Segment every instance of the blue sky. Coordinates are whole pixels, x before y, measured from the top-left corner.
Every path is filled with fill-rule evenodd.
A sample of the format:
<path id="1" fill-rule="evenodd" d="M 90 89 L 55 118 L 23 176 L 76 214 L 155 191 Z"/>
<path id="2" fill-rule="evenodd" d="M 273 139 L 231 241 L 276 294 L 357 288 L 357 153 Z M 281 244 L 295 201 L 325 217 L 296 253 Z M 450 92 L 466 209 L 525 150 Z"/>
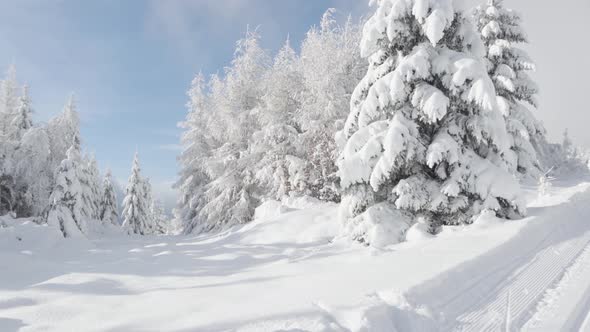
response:
<path id="1" fill-rule="evenodd" d="M 175 126 L 185 115 L 186 91 L 194 74 L 200 70 L 207 74 L 219 71 L 231 60 L 235 43 L 243 34 L 247 26 L 260 26 L 264 47 L 275 50 L 282 45 L 287 36 L 296 44 L 302 39 L 309 27 L 317 23 L 326 8 L 335 7 L 343 17 L 351 12 L 357 17 L 368 10 L 368 0 L 99 0 L 0 0 L 0 69 L 16 63 L 20 81 L 30 84 L 37 121 L 44 121 L 59 112 L 68 95 L 75 91 L 82 120 L 82 131 L 85 147 L 96 154 L 101 168 L 110 167 L 118 179 L 126 181 L 135 149 L 139 150 L 145 176 L 149 176 L 160 194 L 169 200 L 172 194 L 169 188 L 177 173 L 176 157 L 179 131 Z M 586 34 L 590 29 L 590 21 L 586 19 L 590 4 L 589 0 L 563 0 L 559 2 L 532 0 L 506 0 L 507 4 L 525 13 L 525 26 L 534 44 L 528 49 L 540 68 L 536 74 L 542 89 L 539 117 L 544 120 L 553 138 L 557 139 L 565 127 L 571 127 L 572 136 L 580 143 L 590 147 L 590 131 L 586 129 L 590 119 L 584 77 L 590 77 L 590 48 Z"/>

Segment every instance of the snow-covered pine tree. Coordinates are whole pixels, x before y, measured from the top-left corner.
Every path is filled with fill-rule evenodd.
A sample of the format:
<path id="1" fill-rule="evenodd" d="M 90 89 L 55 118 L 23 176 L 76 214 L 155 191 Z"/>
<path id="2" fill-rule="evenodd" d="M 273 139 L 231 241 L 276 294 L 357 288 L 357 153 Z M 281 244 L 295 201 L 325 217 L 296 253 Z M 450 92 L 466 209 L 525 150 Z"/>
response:
<path id="1" fill-rule="evenodd" d="M 87 155 L 85 155 L 82 160 L 81 172 L 80 181 L 82 190 L 81 193 L 81 198 L 83 205 L 82 209 L 85 215 L 92 219 L 98 219 L 98 202 L 100 198 L 98 188 L 96 188 L 98 181 L 94 172 L 92 163 L 91 158 Z"/>
<path id="2" fill-rule="evenodd" d="M 189 111 L 186 120 L 178 125 L 185 131 L 181 137 L 181 143 L 184 148 L 178 159 L 180 166 L 179 179 L 175 185 L 180 194 L 174 214 L 179 223 L 184 223 L 188 225 L 199 225 L 199 213 L 204 203 L 204 195 L 205 185 L 211 181 L 207 171 L 206 162 L 215 143 L 210 132 L 209 122 L 212 117 L 207 112 L 208 99 L 205 90 L 207 88 L 203 74 L 199 73 L 193 80 L 190 89 L 187 94 L 189 98 L 187 105 Z"/>
<path id="3" fill-rule="evenodd" d="M 19 101 L 18 91 L 19 87 L 16 76 L 16 69 L 14 65 L 12 65 L 7 69 L 6 78 L 0 82 L 0 135 L 7 135 L 9 127 L 12 122 L 18 107 Z M 71 139 L 69 143 L 71 145 Z"/>
<path id="4" fill-rule="evenodd" d="M 154 223 L 154 230 L 155 234 L 160 234 L 164 235 L 169 233 L 170 225 L 169 220 L 165 214 L 163 209 L 162 204 L 159 200 L 153 200 L 150 207 L 150 211 L 151 217 Z"/>
<path id="5" fill-rule="evenodd" d="M 225 227 L 250 221 L 256 206 L 264 199 L 276 199 L 288 194 L 305 194 L 327 199 L 338 199 L 334 159 L 337 149 L 333 136 L 335 130 L 342 127 L 351 93 L 367 65 L 362 59 L 357 45 L 360 38 L 360 26 L 349 21 L 343 26 L 335 24 L 330 11 L 325 15 L 320 28 L 310 30 L 302 48 L 302 56 L 298 56 L 288 43 L 281 49 L 272 63 L 267 52 L 259 46 L 260 36 L 254 31 L 248 31 L 245 38 L 239 41 L 231 66 L 225 69 L 225 76 L 212 75 L 207 84 L 201 74 L 195 79 L 189 93 L 189 114 L 181 126 L 184 130 L 182 142 L 184 150 L 179 158 L 181 169 L 180 178 L 176 185 L 180 192 L 180 199 L 174 212 L 176 221 L 183 221 L 185 233 L 219 230 Z"/>
<path id="6" fill-rule="evenodd" d="M 257 117 L 263 94 L 263 78 L 268 67 L 269 59 L 267 51 L 261 48 L 259 42 L 260 36 L 254 31 L 248 31 L 246 37 L 238 41 L 236 51 L 230 67 L 226 68 L 224 80 L 214 75 L 210 83 L 210 92 L 207 113 L 211 114 L 211 121 L 207 124 L 208 134 L 212 135 L 214 144 L 209 153 L 210 157 L 197 161 L 203 163 L 211 180 L 204 188 L 204 194 L 199 197 L 198 216 L 186 221 L 185 233 L 217 230 L 233 225 L 246 223 L 251 220 L 255 207 L 260 203 L 259 188 L 253 174 L 255 164 L 258 160 L 258 156 L 250 153 L 249 145 L 252 135 L 260 129 Z"/>
<path id="7" fill-rule="evenodd" d="M 74 137 L 80 137 L 79 124 L 79 116 L 76 107 L 74 96 L 73 93 L 67 101 L 61 114 L 50 121 L 47 126 L 47 133 L 49 138 L 51 154 L 51 158 L 49 167 L 55 169 L 65 157 L 65 154 L 71 143 Z"/>
<path id="8" fill-rule="evenodd" d="M 14 161 L 14 154 L 18 146 L 18 141 L 13 138 L 9 129 L 15 116 L 18 104 L 18 99 L 16 73 L 14 66 L 10 66 L 7 72 L 6 78 L 0 82 L 0 213 L 14 212 L 15 206 L 17 202 L 20 188 L 15 177 Z"/>
<path id="9" fill-rule="evenodd" d="M 100 207 L 100 211 L 99 218 L 101 221 L 115 225 L 120 225 L 119 216 L 119 209 L 117 197 L 113 185 L 112 175 L 110 170 L 107 170 L 106 174 L 103 181 L 103 190 Z"/>
<path id="10" fill-rule="evenodd" d="M 260 156 L 255 168 L 255 176 L 257 181 L 269 197 L 275 199 L 280 199 L 291 192 L 292 188 L 289 173 L 289 156 L 295 159 L 297 142 L 297 137 L 300 131 L 300 127 L 295 121 L 295 114 L 301 109 L 301 97 L 303 86 L 303 79 L 299 66 L 299 60 L 288 39 L 285 44 L 279 51 L 275 58 L 272 66 L 264 77 L 263 88 L 265 92 L 261 101 L 262 105 L 258 115 L 260 130 L 252 135 L 250 153 Z"/>
<path id="11" fill-rule="evenodd" d="M 297 144 L 300 148 L 298 155 L 303 162 L 300 166 L 304 167 L 292 176 L 293 188 L 295 192 L 312 196 L 325 200 L 339 201 L 337 168 L 335 162 L 340 151 L 334 139 L 334 133 L 342 128 L 343 123 L 349 112 L 349 105 L 352 92 L 367 70 L 367 62 L 361 57 L 359 47 L 361 32 L 361 25 L 348 19 L 345 24 L 337 24 L 334 17 L 335 9 L 328 9 L 322 18 L 320 24 L 309 31 L 301 46 L 300 65 L 304 84 L 300 111 L 296 113 L 296 120 L 302 130 Z M 296 165 L 289 165 L 296 170 Z"/>
<path id="12" fill-rule="evenodd" d="M 14 154 L 14 173 L 17 181 L 24 190 L 20 195 L 19 204 L 17 204 L 17 215 L 23 217 L 38 216 L 42 214 L 49 204 L 49 198 L 51 190 L 54 185 L 54 177 L 56 169 L 50 168 L 50 152 L 49 140 L 46 130 L 42 127 L 33 127 L 26 131 L 19 143 L 19 147 Z"/>
<path id="13" fill-rule="evenodd" d="M 361 45 L 361 54 L 369 59 L 369 70 L 354 92 L 351 102 L 351 111 L 341 134 L 347 141 L 338 163 L 342 187 L 346 192 L 341 204 L 343 218 L 347 221 L 347 230 L 356 241 L 371 242 L 367 228 L 350 219 L 362 213 L 378 202 L 388 202 L 415 221 L 418 217 L 427 220 L 435 232 L 440 224 L 470 223 L 475 215 L 485 210 L 493 210 L 498 216 L 509 218 L 521 216 L 524 212 L 518 182 L 510 175 L 505 157 L 510 148 L 510 141 L 505 122 L 500 110 L 494 85 L 483 62 L 484 46 L 475 28 L 453 0 L 379 0 L 374 14 L 365 25 Z"/>
<path id="14" fill-rule="evenodd" d="M 91 201 L 91 207 L 93 214 L 93 218 L 100 221 L 100 211 L 101 199 L 103 191 L 102 185 L 100 177 L 100 174 L 95 155 L 90 155 L 86 164 L 86 172 L 88 175 L 89 184 Z"/>
<path id="15" fill-rule="evenodd" d="M 147 235 L 153 233 L 153 226 L 150 222 L 150 215 L 149 206 L 150 202 L 145 201 L 145 182 L 141 175 L 141 171 L 138 154 L 136 153 L 133 163 L 132 169 L 132 173 L 128 181 L 126 192 L 126 196 L 123 202 L 123 227 L 136 234 Z"/>
<path id="16" fill-rule="evenodd" d="M 153 198 L 152 187 L 150 179 L 146 177 L 142 179 L 142 183 L 143 201 L 146 202 L 148 208 L 150 212 L 147 216 L 147 222 L 150 226 L 152 230 L 152 233 L 156 231 L 155 227 L 156 227 L 155 221 L 152 214 L 151 213 L 151 209 L 152 203 L 154 199 Z"/>
<path id="17" fill-rule="evenodd" d="M 569 130 L 567 128 L 564 130 L 563 137 L 561 147 L 566 157 L 569 158 L 574 154 L 574 145 L 571 139 L 569 134 Z"/>
<path id="18" fill-rule="evenodd" d="M 33 126 L 32 115 L 32 111 L 31 102 L 28 91 L 28 86 L 25 85 L 22 90 L 22 94 L 19 98 L 17 107 L 11 123 L 8 129 L 8 134 L 11 140 L 20 141 L 26 132 Z"/>
<path id="19" fill-rule="evenodd" d="M 87 233 L 87 216 L 85 216 L 81 199 L 82 193 L 82 186 L 80 181 L 82 162 L 80 154 L 80 143 L 79 138 L 75 135 L 72 147 L 68 149 L 66 158 L 61 164 L 57 171 L 56 183 L 50 198 L 50 204 L 46 212 L 46 219 L 48 224 L 59 228 L 64 237 L 77 237 Z"/>
<path id="20" fill-rule="evenodd" d="M 521 26 L 521 18 L 518 13 L 503 6 L 503 0 L 487 0 L 487 4 L 477 7 L 474 13 L 474 19 L 487 50 L 488 71 L 499 96 L 499 106 L 506 120 L 507 128 L 511 141 L 512 158 L 507 158 L 514 173 L 518 172 L 533 178 L 537 178 L 542 175 L 535 147 L 544 144 L 546 132 L 541 122 L 537 120 L 526 105 L 537 107 L 536 95 L 539 89 L 527 73 L 535 70 L 535 65 L 523 49 L 519 48 L 519 45 L 527 42 L 527 37 Z"/>

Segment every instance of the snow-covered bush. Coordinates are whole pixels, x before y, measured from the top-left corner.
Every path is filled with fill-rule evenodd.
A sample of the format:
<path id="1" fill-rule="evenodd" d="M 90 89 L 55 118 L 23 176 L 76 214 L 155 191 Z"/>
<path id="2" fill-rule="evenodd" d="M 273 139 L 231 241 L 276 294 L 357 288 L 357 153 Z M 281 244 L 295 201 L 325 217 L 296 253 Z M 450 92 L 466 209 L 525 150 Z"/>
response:
<path id="1" fill-rule="evenodd" d="M 498 96 L 483 59 L 485 48 L 475 28 L 452 0 L 432 1 L 383 0 L 377 3 L 376 11 L 364 26 L 360 52 L 369 60 L 369 70 L 354 92 L 351 103 L 351 111 L 341 134 L 347 141 L 338 163 L 342 186 L 347 197 L 342 202 L 343 218 L 349 223 L 378 202 L 388 202 L 401 211 L 427 219 L 433 229 L 440 225 L 470 223 L 473 216 L 485 210 L 494 210 L 499 217 L 514 218 L 525 214 L 518 183 L 511 175 L 508 157 L 511 146 Z M 366 239 L 364 235 L 353 232 L 351 237 Z"/>

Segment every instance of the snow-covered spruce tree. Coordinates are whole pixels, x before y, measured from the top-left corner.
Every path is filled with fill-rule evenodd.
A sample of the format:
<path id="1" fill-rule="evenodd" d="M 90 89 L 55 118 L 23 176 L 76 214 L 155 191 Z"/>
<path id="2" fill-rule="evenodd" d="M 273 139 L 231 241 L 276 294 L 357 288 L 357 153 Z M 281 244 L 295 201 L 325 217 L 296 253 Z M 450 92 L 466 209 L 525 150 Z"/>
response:
<path id="1" fill-rule="evenodd" d="M 150 211 L 151 217 L 154 223 L 154 230 L 155 234 L 168 234 L 169 232 L 170 224 L 169 220 L 165 214 L 163 209 L 162 204 L 159 200 L 152 200 L 150 207 Z"/>
<path id="2" fill-rule="evenodd" d="M 6 79 L 0 81 L 0 213 L 14 212 L 15 206 L 17 202 L 19 191 L 18 184 L 15 178 L 14 162 L 15 162 L 13 155 L 18 145 L 18 141 L 12 139 L 9 130 L 17 109 L 18 99 L 16 73 L 13 65 L 7 71 Z"/>
<path id="3" fill-rule="evenodd" d="M 339 150 L 334 137 L 335 132 L 342 129 L 342 125 L 348 114 L 351 95 L 355 87 L 362 78 L 367 69 L 367 62 L 362 58 L 358 47 L 361 35 L 361 25 L 353 22 L 350 18 L 342 25 L 335 22 L 333 9 L 329 9 L 323 16 L 319 26 L 311 28 L 301 46 L 300 66 L 303 78 L 303 92 L 301 98 L 301 109 L 296 114 L 296 120 L 303 131 L 298 139 L 300 165 L 304 169 L 297 169 L 297 164 L 290 165 L 294 171 L 292 175 L 293 191 L 326 200 L 339 201 L 337 168 L 335 164 Z"/>
<path id="4" fill-rule="evenodd" d="M 12 64 L 7 71 L 5 79 L 0 82 L 0 135 L 7 135 L 11 124 L 17 111 L 19 104 L 19 98 L 18 91 L 19 87 L 16 76 L 16 68 Z"/>
<path id="5" fill-rule="evenodd" d="M 92 205 L 93 215 L 94 219 L 100 220 L 100 211 L 101 199 L 103 191 L 100 172 L 97 163 L 95 156 L 91 155 L 87 164 L 86 165 L 87 172 L 89 176 L 89 181 L 91 193 L 92 201 Z"/>
<path id="6" fill-rule="evenodd" d="M 434 233 L 439 225 L 468 223 L 483 210 L 493 210 L 499 217 L 516 218 L 524 213 L 518 182 L 510 175 L 505 155 L 510 149 L 510 141 L 498 103 L 495 88 L 483 61 L 484 47 L 475 28 L 453 0 L 379 0 L 374 14 L 365 25 L 361 45 L 361 54 L 369 59 L 369 70 L 354 92 L 351 102 L 351 111 L 341 134 L 347 141 L 338 163 L 342 187 L 346 192 L 341 204 L 342 215 L 346 222 L 346 231 L 355 239 L 362 242 L 371 242 L 366 226 L 356 223 L 363 218 L 352 219 L 379 202 L 387 202 L 414 221 L 421 219 L 429 223 Z"/>
<path id="7" fill-rule="evenodd" d="M 49 168 L 55 169 L 65 157 L 66 152 L 75 136 L 80 137 L 79 126 L 79 117 L 74 99 L 74 95 L 71 95 L 65 105 L 61 114 L 49 121 L 46 128 L 49 139 L 51 154 L 51 158 Z"/>
<path id="8" fill-rule="evenodd" d="M 82 199 L 84 206 L 84 211 L 95 220 L 99 220 L 100 205 L 100 201 L 102 193 L 102 189 L 100 183 L 99 172 L 95 158 L 87 155 L 83 159 L 82 172 L 81 179 L 80 179 L 82 187 Z"/>
<path id="9" fill-rule="evenodd" d="M 99 219 L 105 223 L 116 225 L 120 225 L 119 216 L 119 209 L 117 197 L 113 185 L 111 170 L 107 170 L 106 174 L 103 181 L 103 190 L 100 207 Z"/>
<path id="10" fill-rule="evenodd" d="M 252 135 L 249 153 L 259 155 L 259 160 L 254 167 L 256 171 L 255 177 L 267 197 L 274 199 L 281 199 L 284 195 L 288 195 L 293 189 L 289 173 L 289 157 L 295 158 L 297 151 L 297 137 L 300 132 L 300 126 L 295 121 L 295 115 L 301 108 L 300 98 L 302 93 L 303 84 L 297 55 L 288 40 L 279 51 L 275 58 L 272 66 L 265 75 L 263 84 L 264 94 L 261 101 L 261 106 L 258 112 L 258 121 L 261 129 Z"/>
<path id="11" fill-rule="evenodd" d="M 519 14 L 503 6 L 503 0 L 487 0 L 487 4 L 478 7 L 474 13 L 474 19 L 487 50 L 488 71 L 499 96 L 499 106 L 506 120 L 507 128 L 511 141 L 512 158 L 507 157 L 513 172 L 517 172 L 536 178 L 541 175 L 539 162 L 535 146 L 544 145 L 546 132 L 541 122 L 536 119 L 526 105 L 537 107 L 536 95 L 539 90 L 527 73 L 536 69 L 535 65 L 523 49 L 517 46 L 527 42 L 527 38 L 521 26 L 521 18 Z"/>
<path id="12" fill-rule="evenodd" d="M 33 126 L 31 101 L 28 92 L 28 87 L 25 85 L 22 90 L 22 94 L 18 100 L 18 105 L 10 125 L 8 129 L 8 135 L 11 139 L 16 141 L 20 141 L 26 132 Z"/>
<path id="13" fill-rule="evenodd" d="M 181 193 L 178 205 L 174 212 L 176 220 L 183 220 L 185 233 L 215 230 L 250 221 L 256 206 L 265 199 L 280 199 L 283 195 L 303 194 L 331 200 L 338 200 L 336 168 L 333 160 L 337 150 L 333 135 L 335 129 L 341 128 L 347 113 L 345 109 L 353 90 L 368 64 L 361 59 L 357 44 L 360 38 L 360 26 L 349 21 L 343 26 L 335 24 L 330 11 L 324 17 L 321 27 L 311 29 L 302 48 L 302 56 L 298 56 L 287 42 L 271 62 L 267 51 L 260 47 L 258 33 L 250 31 L 239 41 L 232 63 L 225 71 L 225 76 L 212 75 L 207 84 L 201 74 L 195 79 L 189 93 L 189 113 L 185 122 L 181 123 L 184 133 L 182 139 L 184 150 L 179 158 L 181 166 L 180 178 L 176 185 Z"/>
<path id="14" fill-rule="evenodd" d="M 260 202 L 260 192 L 254 177 L 254 165 L 258 160 L 258 156 L 249 152 L 250 137 L 260 129 L 257 116 L 263 94 L 262 80 L 268 67 L 269 59 L 267 52 L 259 46 L 260 36 L 255 32 L 249 31 L 244 39 L 238 41 L 235 55 L 230 67 L 225 70 L 224 79 L 214 76 L 211 80 L 206 113 L 211 114 L 205 122 L 212 144 L 205 158 L 191 159 L 202 163 L 207 175 L 211 180 L 202 187 L 203 193 L 198 199 L 198 205 L 192 205 L 196 210 L 195 217 L 185 221 L 185 233 L 217 230 L 233 225 L 246 223 L 251 220 L 255 208 Z"/>
<path id="15" fill-rule="evenodd" d="M 574 154 L 574 145 L 570 137 L 568 129 L 565 129 L 563 135 L 562 143 L 561 146 L 563 151 L 568 158 Z"/>
<path id="16" fill-rule="evenodd" d="M 148 208 L 150 212 L 147 216 L 147 221 L 150 226 L 151 224 L 152 231 L 156 233 L 156 227 L 155 220 L 152 215 L 151 210 L 152 203 L 154 199 L 153 198 L 152 187 L 150 179 L 146 177 L 142 179 L 142 183 L 143 201 L 146 202 Z"/>
<path id="17" fill-rule="evenodd" d="M 16 137 L 23 135 L 17 142 L 17 148 L 14 152 L 13 159 L 13 173 L 19 186 L 18 195 L 17 214 L 24 217 L 42 215 L 50 203 L 49 197 L 56 182 L 56 169 L 60 167 L 61 163 L 67 156 L 67 151 L 71 146 L 74 140 L 80 138 L 78 115 L 71 97 L 60 115 L 50 120 L 48 124 L 44 126 L 30 127 L 27 131 L 23 129 L 30 126 L 31 104 L 28 94 L 25 90 L 19 101 L 13 124 L 19 124 L 9 129 L 16 129 L 11 136 Z"/>
<path id="18" fill-rule="evenodd" d="M 187 94 L 189 98 L 187 106 L 189 111 L 185 121 L 178 124 L 184 131 L 181 137 L 181 143 L 184 148 L 178 159 L 181 169 L 179 173 L 179 179 L 174 186 L 179 190 L 180 196 L 174 214 L 179 223 L 185 223 L 189 225 L 199 225 L 199 213 L 204 203 L 204 193 L 206 184 L 211 182 L 207 171 L 206 162 L 215 143 L 209 131 L 209 121 L 212 117 L 208 113 L 208 100 L 204 90 L 207 88 L 203 74 L 199 73 L 193 80 L 190 89 Z"/>
<path id="19" fill-rule="evenodd" d="M 80 154 L 80 142 L 77 136 L 75 136 L 73 145 L 68 149 L 66 158 L 61 164 L 57 171 L 56 182 L 52 193 L 50 197 L 50 204 L 46 212 L 46 219 L 48 224 L 59 228 L 64 237 L 78 237 L 88 232 L 87 224 L 89 216 L 85 215 L 81 199 L 82 193 L 82 186 L 80 181 L 82 162 Z"/>
<path id="20" fill-rule="evenodd" d="M 123 227 L 128 229 L 132 233 L 144 235 L 153 234 L 153 226 L 150 221 L 150 215 L 149 206 L 150 202 L 145 200 L 145 182 L 141 175 L 141 171 L 138 154 L 136 154 L 133 162 L 132 173 L 128 181 L 126 192 L 126 196 L 123 202 Z"/>
<path id="21" fill-rule="evenodd" d="M 19 204 L 17 204 L 17 215 L 23 217 L 40 216 L 49 204 L 49 198 L 54 182 L 54 177 L 55 169 L 49 168 L 50 152 L 49 140 L 46 130 L 42 127 L 33 127 L 25 132 L 14 155 L 14 168 L 17 181 L 24 190 L 20 194 Z"/>

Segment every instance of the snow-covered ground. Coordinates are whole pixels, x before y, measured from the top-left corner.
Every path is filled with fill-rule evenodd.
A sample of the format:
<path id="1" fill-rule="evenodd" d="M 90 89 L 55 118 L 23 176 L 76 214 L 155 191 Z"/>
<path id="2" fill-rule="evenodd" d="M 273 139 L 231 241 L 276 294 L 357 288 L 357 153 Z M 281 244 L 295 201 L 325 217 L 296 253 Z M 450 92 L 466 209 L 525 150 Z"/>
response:
<path id="1" fill-rule="evenodd" d="M 485 216 L 472 226 L 447 228 L 437 238 L 414 240 L 383 249 L 369 248 L 334 239 L 341 227 L 336 220 L 337 205 L 297 199 L 284 204 L 269 203 L 258 210 L 256 222 L 217 235 L 166 237 L 129 237 L 112 233 L 89 240 L 62 240 L 55 230 L 23 220 L 0 219 L 0 331 L 375 331 L 438 331 L 457 330 L 480 331 L 517 330 L 548 331 L 590 329 L 590 183 L 556 184 L 547 196 L 539 198 L 532 186 L 528 193 L 529 217 L 523 220 L 506 222 Z"/>

